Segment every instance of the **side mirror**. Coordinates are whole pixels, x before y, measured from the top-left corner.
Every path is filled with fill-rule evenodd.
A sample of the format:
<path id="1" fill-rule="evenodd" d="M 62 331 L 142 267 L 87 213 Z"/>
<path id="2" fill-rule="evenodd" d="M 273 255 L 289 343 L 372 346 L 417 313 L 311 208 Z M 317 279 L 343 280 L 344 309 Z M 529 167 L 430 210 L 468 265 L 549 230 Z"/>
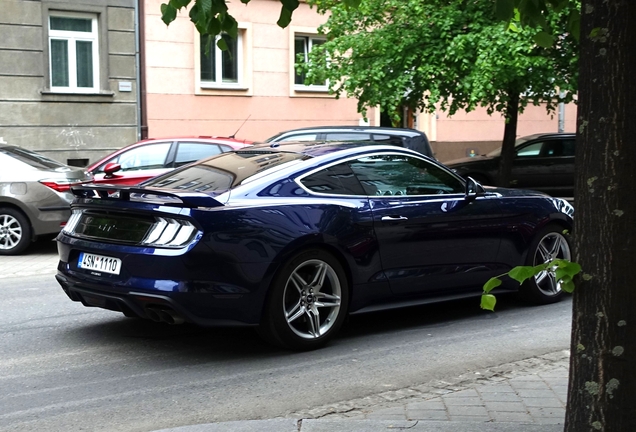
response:
<path id="1" fill-rule="evenodd" d="M 483 192 L 483 187 L 471 177 L 466 177 L 466 185 L 465 198 L 470 201 L 474 200 L 480 192 Z"/>
<path id="2" fill-rule="evenodd" d="M 121 165 L 116 163 L 107 163 L 104 168 L 105 178 L 113 178 L 114 176 L 113 174 L 121 169 Z"/>

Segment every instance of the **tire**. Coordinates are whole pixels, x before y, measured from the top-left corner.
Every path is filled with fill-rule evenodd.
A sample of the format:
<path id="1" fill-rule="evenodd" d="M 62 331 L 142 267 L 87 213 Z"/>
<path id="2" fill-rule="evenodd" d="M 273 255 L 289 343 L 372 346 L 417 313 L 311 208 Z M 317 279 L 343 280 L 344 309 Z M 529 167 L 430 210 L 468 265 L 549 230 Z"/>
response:
<path id="1" fill-rule="evenodd" d="M 548 225 L 540 231 L 530 245 L 526 261 L 526 265 L 537 265 L 551 261 L 554 259 L 564 259 L 571 260 L 571 251 L 569 241 L 563 233 L 564 229 L 558 225 Z M 559 301 L 563 298 L 564 294 L 556 280 L 553 272 L 547 272 L 545 271 L 532 278 L 525 281 L 520 288 L 520 295 L 523 300 L 538 304 L 547 304 Z"/>
<path id="2" fill-rule="evenodd" d="M 16 209 L 5 207 L 0 207 L 0 255 L 14 255 L 22 253 L 30 244 L 32 232 L 29 221 L 25 215 Z"/>
<path id="3" fill-rule="evenodd" d="M 261 324 L 258 328 L 258 333 L 267 341 L 284 348 L 300 351 L 316 349 L 323 346 L 334 337 L 343 323 L 347 314 L 349 297 L 349 289 L 345 272 L 337 259 L 327 252 L 320 249 L 311 249 L 300 252 L 285 263 L 270 286 Z"/>

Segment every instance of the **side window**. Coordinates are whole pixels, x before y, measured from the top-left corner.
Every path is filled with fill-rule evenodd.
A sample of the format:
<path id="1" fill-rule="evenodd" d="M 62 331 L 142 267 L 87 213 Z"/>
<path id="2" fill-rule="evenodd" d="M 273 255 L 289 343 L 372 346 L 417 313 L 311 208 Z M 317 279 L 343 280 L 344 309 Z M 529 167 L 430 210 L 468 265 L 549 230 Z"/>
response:
<path id="1" fill-rule="evenodd" d="M 575 140 L 573 139 L 571 140 L 564 140 L 563 143 L 563 156 L 575 156 Z"/>
<path id="2" fill-rule="evenodd" d="M 428 161 L 405 155 L 397 155 L 385 154 L 376 156 L 364 157 L 350 162 L 350 166 L 360 181 L 367 195 L 386 196 L 402 196 L 463 193 L 465 188 L 463 182 L 448 172 Z"/>
<path id="3" fill-rule="evenodd" d="M 294 44 L 295 64 L 305 63 L 309 61 L 309 52 L 314 49 L 316 49 L 326 41 L 324 37 L 297 35 L 294 38 Z M 326 80 L 320 83 L 306 84 L 306 77 L 304 73 L 299 73 L 294 66 L 294 85 L 297 90 L 314 90 L 327 91 L 328 89 Z"/>
<path id="4" fill-rule="evenodd" d="M 559 140 L 550 140 L 545 142 L 542 151 L 541 156 L 546 157 L 558 157 L 563 156 L 563 141 Z"/>
<path id="5" fill-rule="evenodd" d="M 343 163 L 319 171 L 302 179 L 301 183 L 310 190 L 317 193 L 326 194 L 349 195 L 366 195 L 360 183 L 347 163 Z"/>
<path id="6" fill-rule="evenodd" d="M 326 140 L 331 141 L 370 141 L 372 136 L 368 133 L 350 132 L 333 132 L 331 133 L 326 133 Z"/>
<path id="7" fill-rule="evenodd" d="M 536 157 L 540 155 L 544 144 L 543 142 L 536 142 L 525 146 L 517 151 L 517 157 L 524 157 L 522 158 L 531 157 Z"/>
<path id="8" fill-rule="evenodd" d="M 140 170 L 164 168 L 169 149 L 170 149 L 171 143 L 162 143 L 158 144 L 151 144 L 135 148 L 121 154 L 107 162 L 113 162 L 121 164 L 122 171 L 133 170 Z"/>
<path id="9" fill-rule="evenodd" d="M 214 87 L 233 87 L 240 86 L 243 70 L 243 42 L 242 33 L 239 31 L 237 39 L 235 39 L 226 34 L 218 35 L 212 41 L 209 35 L 200 35 L 200 79 L 202 86 L 206 85 Z M 219 41 L 226 45 L 228 50 L 221 50 L 218 46 Z"/>
<path id="10" fill-rule="evenodd" d="M 313 141 L 317 140 L 317 134 L 315 133 L 309 133 L 311 134 L 306 134 L 290 135 L 282 139 L 274 141 L 277 142 L 301 141 Z"/>
<path id="11" fill-rule="evenodd" d="M 215 144 L 184 142 L 179 142 L 174 165 L 174 166 L 178 167 L 194 161 L 212 156 L 222 152 L 219 146 Z"/>
<path id="12" fill-rule="evenodd" d="M 389 145 L 393 145 L 402 147 L 406 147 L 401 137 L 382 134 L 372 134 L 372 140 L 379 143 Z"/>
<path id="13" fill-rule="evenodd" d="M 99 57 L 97 16 L 89 14 L 67 13 L 56 12 L 49 17 L 49 26 L 48 30 L 50 87 L 52 91 L 79 93 L 94 93 L 99 91 Z"/>

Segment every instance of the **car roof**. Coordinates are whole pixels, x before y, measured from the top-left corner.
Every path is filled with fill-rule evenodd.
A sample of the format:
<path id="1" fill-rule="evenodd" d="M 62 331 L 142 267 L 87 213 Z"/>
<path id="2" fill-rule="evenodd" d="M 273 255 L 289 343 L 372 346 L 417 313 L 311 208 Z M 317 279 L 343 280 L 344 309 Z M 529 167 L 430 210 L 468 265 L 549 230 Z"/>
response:
<path id="1" fill-rule="evenodd" d="M 519 137 L 519 139 L 527 141 L 536 139 L 545 138 L 556 138 L 571 137 L 575 137 L 576 135 L 575 133 L 569 132 L 558 132 L 554 133 L 538 133 L 525 136 Z"/>
<path id="2" fill-rule="evenodd" d="M 300 132 L 308 132 L 315 131 L 319 132 L 330 131 L 353 131 L 375 133 L 384 133 L 398 135 L 407 135 L 409 136 L 422 135 L 422 132 L 414 129 L 386 127 L 382 126 L 349 126 L 344 125 L 340 126 L 320 126 L 299 128 L 283 131 L 275 135 L 277 137 L 284 134 Z"/>
<path id="3" fill-rule="evenodd" d="M 404 151 L 422 157 L 428 157 L 420 153 L 401 147 L 370 141 L 289 141 L 278 143 L 260 143 L 252 146 L 237 150 L 235 151 L 240 153 L 253 152 L 271 152 L 273 153 L 280 152 L 302 154 L 311 157 L 317 157 L 345 150 L 348 150 L 352 153 L 356 153 L 358 148 L 366 148 L 373 147 L 378 151 Z"/>

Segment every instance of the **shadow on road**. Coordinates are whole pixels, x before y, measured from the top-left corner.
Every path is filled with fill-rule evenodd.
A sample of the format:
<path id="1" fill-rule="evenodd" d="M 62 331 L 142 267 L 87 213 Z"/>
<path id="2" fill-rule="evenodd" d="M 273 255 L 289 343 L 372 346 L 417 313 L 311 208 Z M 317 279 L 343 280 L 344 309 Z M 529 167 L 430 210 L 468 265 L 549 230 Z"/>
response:
<path id="1" fill-rule="evenodd" d="M 252 328 L 203 328 L 188 324 L 173 326 L 142 319 L 126 318 L 113 313 L 93 324 L 79 326 L 66 330 L 64 338 L 70 338 L 72 343 L 87 345 L 119 345 L 129 348 L 133 347 L 137 354 L 158 361 L 175 356 L 189 364 L 196 364 L 236 359 L 273 358 L 292 355 L 312 355 L 307 353 L 296 354 L 268 345 L 260 339 Z M 350 317 L 334 342 L 323 349 L 337 352 L 359 343 L 365 344 L 375 337 L 383 334 L 416 331 L 426 332 L 436 328 L 444 327 L 468 320 L 478 325 L 485 325 L 484 321 L 496 321 L 501 314 L 514 313 L 527 313 L 534 308 L 518 300 L 515 294 L 499 294 L 496 313 L 480 310 L 478 298 L 469 299 L 382 312 L 378 312 Z"/>

